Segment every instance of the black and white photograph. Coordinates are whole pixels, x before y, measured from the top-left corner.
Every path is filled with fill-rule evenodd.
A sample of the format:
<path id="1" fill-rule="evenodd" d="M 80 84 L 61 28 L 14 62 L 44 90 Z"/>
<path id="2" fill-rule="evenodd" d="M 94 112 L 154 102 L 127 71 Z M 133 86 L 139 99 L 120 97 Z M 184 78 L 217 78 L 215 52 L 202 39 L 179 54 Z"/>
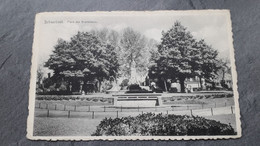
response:
<path id="1" fill-rule="evenodd" d="M 37 14 L 35 18 L 34 38 L 29 97 L 29 113 L 27 125 L 27 138 L 34 140 L 170 140 L 225 139 L 241 137 L 241 129 L 237 87 L 237 76 L 235 64 L 230 14 L 228 10 L 193 10 L 191 11 L 134 11 L 100 12 L 47 12 Z"/>

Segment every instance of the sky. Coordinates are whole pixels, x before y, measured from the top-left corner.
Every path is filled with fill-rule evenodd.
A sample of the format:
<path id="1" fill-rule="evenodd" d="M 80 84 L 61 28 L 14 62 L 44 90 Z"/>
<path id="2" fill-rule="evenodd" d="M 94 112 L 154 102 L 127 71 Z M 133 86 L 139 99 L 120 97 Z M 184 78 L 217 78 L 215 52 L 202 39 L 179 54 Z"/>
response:
<path id="1" fill-rule="evenodd" d="M 147 37 L 160 42 L 162 31 L 167 31 L 173 26 L 174 22 L 178 21 L 189 30 L 196 40 L 204 39 L 207 44 L 210 45 L 219 52 L 219 58 L 229 59 L 230 51 L 230 41 L 231 37 L 230 28 L 230 19 L 226 11 L 170 11 L 150 12 L 146 12 L 106 12 L 108 13 L 101 12 L 71 13 L 65 13 L 46 13 L 40 16 L 37 22 L 40 24 L 38 28 L 39 36 L 38 40 L 39 46 L 35 49 L 38 49 L 38 64 L 42 64 L 48 60 L 50 55 L 54 49 L 55 44 L 59 38 L 69 41 L 71 37 L 79 31 L 89 31 L 93 29 L 101 29 L 105 28 L 112 29 L 116 31 L 120 31 L 127 27 L 132 27 L 134 30 L 139 32 Z"/>

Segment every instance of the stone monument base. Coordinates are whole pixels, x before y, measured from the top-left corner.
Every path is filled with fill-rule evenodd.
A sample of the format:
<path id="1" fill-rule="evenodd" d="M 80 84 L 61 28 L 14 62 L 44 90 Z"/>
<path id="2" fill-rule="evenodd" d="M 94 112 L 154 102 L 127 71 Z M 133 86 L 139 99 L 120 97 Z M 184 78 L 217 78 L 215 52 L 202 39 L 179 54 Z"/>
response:
<path id="1" fill-rule="evenodd" d="M 121 107 L 119 106 L 126 107 L 148 107 L 161 106 L 162 104 L 161 94 L 149 93 L 130 93 L 128 94 L 117 94 L 113 95 L 114 99 L 114 106 Z"/>

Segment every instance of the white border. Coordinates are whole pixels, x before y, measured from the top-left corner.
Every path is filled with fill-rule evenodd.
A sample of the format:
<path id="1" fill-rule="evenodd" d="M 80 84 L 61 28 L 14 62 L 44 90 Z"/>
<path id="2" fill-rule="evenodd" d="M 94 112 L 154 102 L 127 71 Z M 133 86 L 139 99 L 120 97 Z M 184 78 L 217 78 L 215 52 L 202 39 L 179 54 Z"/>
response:
<path id="1" fill-rule="evenodd" d="M 196 140 L 201 139 L 205 140 L 212 139 L 229 139 L 240 138 L 242 135 L 241 125 L 240 118 L 240 112 L 238 100 L 239 97 L 237 89 L 238 89 L 237 84 L 237 75 L 235 63 L 234 51 L 232 33 L 231 19 L 229 10 L 186 10 L 184 11 L 117 11 L 107 12 L 103 11 L 89 12 L 48 12 L 38 13 L 35 18 L 34 38 L 33 42 L 32 55 L 32 60 L 30 84 L 29 95 L 29 103 L 28 110 L 29 108 L 29 113 L 27 121 L 27 138 L 33 140 L 48 140 L 52 141 L 63 140 Z M 133 15 L 138 15 L 141 13 L 145 13 L 151 15 L 171 14 L 173 13 L 177 15 L 190 15 L 192 12 L 192 15 L 210 14 L 213 13 L 225 14 L 229 25 L 227 29 L 229 42 L 230 54 L 231 66 L 232 72 L 233 88 L 235 107 L 236 126 L 237 135 L 225 136 L 33 136 L 33 132 L 35 103 L 36 82 L 37 68 L 37 62 L 39 39 L 38 39 L 40 35 L 39 31 L 41 28 L 40 21 L 42 16 L 54 15 L 61 16 L 80 16 L 78 15 L 87 16 L 85 15 L 91 16 L 102 15 L 104 16 L 113 14 L 117 15 L 119 14 L 121 15 L 125 13 Z"/>

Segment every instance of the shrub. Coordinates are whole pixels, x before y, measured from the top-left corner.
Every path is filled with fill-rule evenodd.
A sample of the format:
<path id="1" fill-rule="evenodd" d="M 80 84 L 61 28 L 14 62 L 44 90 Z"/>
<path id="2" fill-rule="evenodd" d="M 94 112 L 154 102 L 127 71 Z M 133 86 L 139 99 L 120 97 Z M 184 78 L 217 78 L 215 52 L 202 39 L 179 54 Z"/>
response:
<path id="1" fill-rule="evenodd" d="M 73 96 L 68 99 L 72 100 L 76 100 L 76 98 L 77 97 Z"/>
<path id="2" fill-rule="evenodd" d="M 64 95 L 63 100 L 69 100 L 71 98 L 69 96 L 65 96 Z"/>
<path id="3" fill-rule="evenodd" d="M 100 99 L 101 102 L 108 102 L 108 99 Z"/>
<path id="4" fill-rule="evenodd" d="M 212 96 L 210 95 L 205 95 L 205 98 L 210 98 Z"/>
<path id="5" fill-rule="evenodd" d="M 128 86 L 129 79 L 128 81 L 128 79 L 124 79 L 120 85 L 121 87 Z"/>
<path id="6" fill-rule="evenodd" d="M 233 97 L 233 94 L 229 94 L 231 93 L 227 94 L 227 97 Z"/>
<path id="7" fill-rule="evenodd" d="M 95 98 L 94 97 L 93 102 L 98 102 L 99 100 Z"/>
<path id="8" fill-rule="evenodd" d="M 67 89 L 66 85 L 62 84 L 61 84 L 59 88 L 58 87 L 59 91 L 67 91 Z"/>
<path id="9" fill-rule="evenodd" d="M 131 117 L 131 116 L 119 118 L 111 119 L 113 118 L 107 118 L 103 119 L 97 127 L 96 131 L 91 136 L 100 136 L 104 135 L 111 136 L 122 136 L 120 135 L 129 136 L 147 136 L 151 135 L 158 136 L 167 136 L 190 135 L 235 135 L 234 129 L 229 125 L 218 122 L 214 120 L 209 120 L 202 117 L 196 117 L 192 116 L 192 117 L 184 115 L 166 115 L 150 113 L 144 113 L 146 114 L 141 114 L 136 117 Z"/>

